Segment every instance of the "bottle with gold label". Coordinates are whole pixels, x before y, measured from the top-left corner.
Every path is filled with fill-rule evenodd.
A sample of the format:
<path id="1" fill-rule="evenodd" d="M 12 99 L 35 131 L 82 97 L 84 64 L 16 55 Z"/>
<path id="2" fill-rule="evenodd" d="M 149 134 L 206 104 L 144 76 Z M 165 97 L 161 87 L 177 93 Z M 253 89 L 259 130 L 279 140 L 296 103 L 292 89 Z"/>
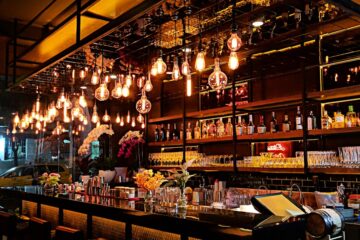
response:
<path id="1" fill-rule="evenodd" d="M 220 137 L 224 136 L 225 134 L 225 126 L 222 120 L 222 118 L 220 118 L 217 123 L 217 136 Z"/>
<path id="2" fill-rule="evenodd" d="M 349 105 L 348 107 L 348 111 L 346 115 L 347 120 L 346 127 L 356 127 L 357 125 L 357 120 L 356 113 L 354 111 L 353 105 Z"/>
<path id="3" fill-rule="evenodd" d="M 334 117 L 333 128 L 344 128 L 345 126 L 345 119 L 343 114 L 341 112 L 339 107 L 337 111 L 337 112 L 334 113 Z"/>
<path id="4" fill-rule="evenodd" d="M 238 121 L 236 127 L 236 132 L 237 136 L 239 136 L 243 135 L 243 129 L 241 116 L 238 116 Z"/>
<path id="5" fill-rule="evenodd" d="M 249 118 L 249 123 L 247 127 L 247 134 L 251 135 L 254 134 L 255 125 L 253 123 L 253 117 L 250 113 Z"/>
<path id="6" fill-rule="evenodd" d="M 211 137 L 216 137 L 217 132 L 216 127 L 216 123 L 215 125 L 214 120 L 212 120 L 208 126 L 208 136 Z"/>
<path id="7" fill-rule="evenodd" d="M 330 129 L 332 124 L 332 120 L 328 115 L 328 113 L 325 109 L 324 112 L 322 119 L 321 117 L 321 128 L 324 129 Z"/>
<path id="8" fill-rule="evenodd" d="M 202 121 L 201 124 L 201 138 L 203 138 L 203 139 L 208 137 L 208 127 L 206 121 Z"/>
<path id="9" fill-rule="evenodd" d="M 228 136 L 231 136 L 233 133 L 233 126 L 231 122 L 231 118 L 228 118 L 228 120 L 226 124 L 225 130 L 225 134 Z"/>
<path id="10" fill-rule="evenodd" d="M 199 121 L 197 121 L 194 129 L 194 139 L 200 139 L 201 137 L 201 131 L 199 125 Z"/>

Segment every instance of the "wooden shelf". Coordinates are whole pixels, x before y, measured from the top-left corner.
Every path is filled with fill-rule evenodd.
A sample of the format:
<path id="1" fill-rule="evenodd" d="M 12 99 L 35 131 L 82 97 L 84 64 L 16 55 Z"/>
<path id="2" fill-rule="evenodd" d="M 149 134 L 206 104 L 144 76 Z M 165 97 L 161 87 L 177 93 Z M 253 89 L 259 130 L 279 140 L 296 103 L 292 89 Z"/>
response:
<path id="1" fill-rule="evenodd" d="M 183 144 L 182 141 L 178 140 L 180 141 L 174 141 L 158 142 L 149 142 L 148 145 L 150 147 L 160 147 L 175 146 L 181 146 Z"/>
<path id="2" fill-rule="evenodd" d="M 261 100 L 247 103 L 248 104 L 238 105 L 237 108 L 239 110 L 252 111 L 270 109 L 268 108 L 280 107 L 291 106 L 296 104 L 300 104 L 302 100 L 302 98 L 301 94 L 297 94 L 295 95 L 294 95 L 283 97 L 269 99 L 265 100 Z"/>
<path id="3" fill-rule="evenodd" d="M 224 167 L 189 167 L 188 170 L 191 171 L 197 171 L 214 172 L 220 171 L 223 172 L 230 172 L 234 171 L 234 169 L 231 165 L 231 167 L 226 166 Z M 172 169 L 180 169 L 180 166 L 176 167 L 157 166 L 153 166 L 152 169 L 157 170 L 162 170 L 164 171 Z"/>
<path id="4" fill-rule="evenodd" d="M 309 93 L 308 96 L 309 99 L 313 99 L 319 101 L 325 101 L 323 102 L 329 101 L 343 99 L 347 98 L 360 97 L 360 85 L 358 86 L 352 86 L 339 88 Z"/>
<path id="5" fill-rule="evenodd" d="M 309 130 L 309 135 L 311 136 L 315 136 L 332 135 L 343 134 L 356 133 L 360 133 L 360 127 L 354 127 L 352 128 L 347 128 L 329 129 L 323 129 Z"/>
<path id="6" fill-rule="evenodd" d="M 298 174 L 302 174 L 304 173 L 304 169 L 302 168 L 270 168 L 252 167 L 238 167 L 238 171 L 241 172 L 249 172 L 268 173 L 281 173 Z"/>
<path id="7" fill-rule="evenodd" d="M 359 175 L 360 173 L 360 168 L 346 168 L 332 167 L 330 168 L 309 168 L 309 172 L 312 173 L 321 173 L 326 174 L 343 175 Z"/>

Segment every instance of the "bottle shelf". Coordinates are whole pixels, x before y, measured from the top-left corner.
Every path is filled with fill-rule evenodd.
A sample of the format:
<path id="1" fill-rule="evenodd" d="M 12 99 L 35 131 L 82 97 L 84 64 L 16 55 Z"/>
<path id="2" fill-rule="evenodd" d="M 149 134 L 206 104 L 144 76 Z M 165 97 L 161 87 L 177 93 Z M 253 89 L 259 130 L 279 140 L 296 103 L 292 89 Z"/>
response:
<path id="1" fill-rule="evenodd" d="M 360 85 L 356 86 L 357 85 L 353 86 L 338 88 L 327 90 L 320 91 L 316 92 L 312 92 L 308 94 L 308 98 L 311 99 L 319 101 L 325 101 L 323 102 L 348 98 L 359 97 L 360 97 Z"/>
<path id="2" fill-rule="evenodd" d="M 234 170 L 235 169 L 231 166 L 226 166 L 222 167 L 189 167 L 188 170 L 191 171 L 196 171 L 213 172 L 219 171 L 224 172 L 233 172 Z M 165 170 L 176 169 L 180 169 L 180 166 L 176 167 L 158 166 L 153 166 L 152 169 L 161 171 L 162 170 L 167 171 Z"/>
<path id="3" fill-rule="evenodd" d="M 345 128 L 327 129 L 321 129 L 309 130 L 309 135 L 311 136 L 315 136 L 332 135 L 346 134 L 353 133 L 359 133 L 360 131 L 360 127 L 355 127 L 351 128 Z"/>
<path id="4" fill-rule="evenodd" d="M 272 168 L 254 167 L 239 167 L 237 168 L 239 172 L 248 172 L 267 173 L 276 173 L 293 174 L 302 174 L 304 173 L 304 169 L 302 168 Z"/>
<path id="5" fill-rule="evenodd" d="M 326 174 L 343 175 L 359 175 L 360 173 L 360 168 L 346 168 L 336 167 L 333 167 L 329 168 L 309 168 L 309 172 L 312 173 L 321 173 Z"/>

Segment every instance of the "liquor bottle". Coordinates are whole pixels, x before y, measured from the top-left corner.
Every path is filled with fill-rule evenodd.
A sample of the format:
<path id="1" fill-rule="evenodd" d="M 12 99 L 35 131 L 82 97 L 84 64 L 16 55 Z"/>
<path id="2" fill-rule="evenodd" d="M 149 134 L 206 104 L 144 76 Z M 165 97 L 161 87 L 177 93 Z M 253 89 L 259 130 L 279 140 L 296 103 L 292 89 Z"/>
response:
<path id="1" fill-rule="evenodd" d="M 353 105 L 349 105 L 348 107 L 348 111 L 346 115 L 348 120 L 347 121 L 346 127 L 356 127 L 357 125 L 357 120 L 356 113 L 354 111 Z"/>
<path id="2" fill-rule="evenodd" d="M 231 118 L 229 117 L 226 125 L 225 132 L 227 136 L 231 136 L 233 133 L 233 126 L 231 122 Z"/>
<path id="3" fill-rule="evenodd" d="M 300 106 L 297 106 L 296 122 L 296 130 L 302 130 L 303 128 L 302 122 L 303 118 L 300 110 Z"/>
<path id="4" fill-rule="evenodd" d="M 217 132 L 215 122 L 214 124 L 214 120 L 212 120 L 208 126 L 208 136 L 212 137 L 216 137 Z"/>
<path id="5" fill-rule="evenodd" d="M 241 116 L 238 116 L 238 122 L 236 126 L 236 132 L 237 136 L 239 136 L 243 135 L 243 129 Z"/>
<path id="6" fill-rule="evenodd" d="M 264 123 L 264 117 L 265 116 L 261 115 L 260 116 L 259 126 L 257 127 L 257 131 L 259 134 L 263 134 L 266 133 L 266 125 Z"/>
<path id="7" fill-rule="evenodd" d="M 194 129 L 194 139 L 200 139 L 201 137 L 201 131 L 199 125 L 199 120 L 198 122 L 197 120 L 196 125 Z"/>
<path id="8" fill-rule="evenodd" d="M 309 116 L 307 118 L 308 130 L 312 130 L 317 128 L 316 123 L 316 118 L 313 113 L 313 111 L 310 111 Z"/>
<path id="9" fill-rule="evenodd" d="M 181 127 L 179 133 L 179 139 L 182 140 L 183 140 L 183 137 L 184 127 L 183 123 L 181 123 Z"/>
<path id="10" fill-rule="evenodd" d="M 171 134 L 172 136 L 171 132 L 171 128 L 170 123 L 168 123 L 166 131 L 166 137 L 167 141 L 170 141 L 171 139 Z"/>
<path id="11" fill-rule="evenodd" d="M 176 123 L 174 123 L 174 127 L 172 135 L 172 139 L 175 140 L 179 140 L 179 133 L 177 129 Z"/>
<path id="12" fill-rule="evenodd" d="M 186 138 L 187 140 L 191 140 L 192 138 L 192 131 L 191 124 L 189 121 L 188 126 L 186 130 Z"/>
<path id="13" fill-rule="evenodd" d="M 242 129 L 243 134 L 248 134 L 248 127 L 247 129 L 248 126 L 244 118 L 243 117 L 241 124 L 243 131 Z"/>
<path id="14" fill-rule="evenodd" d="M 208 138 L 208 127 L 206 121 L 202 121 L 201 128 L 201 138 Z"/>
<path id="15" fill-rule="evenodd" d="M 287 132 L 290 131 L 291 122 L 290 122 L 287 114 L 284 115 L 284 120 L 282 126 L 282 130 L 283 132 Z"/>
<path id="16" fill-rule="evenodd" d="M 338 107 L 337 113 L 336 111 L 334 114 L 334 118 L 333 127 L 336 128 L 344 128 L 345 126 L 345 120 L 344 116 L 341 112 L 340 108 Z"/>
<path id="17" fill-rule="evenodd" d="M 247 134 L 251 135 L 254 134 L 254 129 L 255 127 L 253 123 L 253 117 L 250 113 L 249 118 L 249 123 L 247 127 Z"/>
<path id="18" fill-rule="evenodd" d="M 156 142 L 160 141 L 160 132 L 158 124 L 155 129 L 155 142 Z"/>
<path id="19" fill-rule="evenodd" d="M 278 131 L 278 127 L 277 122 L 275 115 L 275 112 L 272 112 L 272 118 L 270 122 L 270 132 L 273 133 L 274 133 Z"/>
<path id="20" fill-rule="evenodd" d="M 161 124 L 160 135 L 160 140 L 162 141 L 166 141 L 166 132 L 164 128 L 164 124 Z"/>
<path id="21" fill-rule="evenodd" d="M 222 118 L 220 118 L 217 123 L 217 136 L 220 137 L 224 136 L 225 134 L 225 128 L 224 124 L 222 120 Z"/>
<path id="22" fill-rule="evenodd" d="M 325 109 L 324 112 L 323 116 L 321 120 L 321 125 L 322 129 L 329 129 L 331 128 L 332 120 L 328 115 L 328 113 Z"/>

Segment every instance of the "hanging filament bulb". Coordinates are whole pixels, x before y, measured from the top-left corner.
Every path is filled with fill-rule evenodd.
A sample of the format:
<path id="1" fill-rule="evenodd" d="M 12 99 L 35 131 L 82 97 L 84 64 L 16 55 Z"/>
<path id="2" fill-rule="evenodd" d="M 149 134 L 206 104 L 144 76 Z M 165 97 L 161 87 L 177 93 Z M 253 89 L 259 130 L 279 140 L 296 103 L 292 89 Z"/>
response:
<path id="1" fill-rule="evenodd" d="M 41 125 L 40 121 L 37 121 L 35 125 L 36 129 L 40 130 L 41 129 Z"/>
<path id="2" fill-rule="evenodd" d="M 99 117 L 97 112 L 97 108 L 96 103 L 93 108 L 93 112 L 91 120 L 93 123 L 97 123 L 99 121 Z"/>
<path id="3" fill-rule="evenodd" d="M 83 126 L 84 124 L 85 126 L 88 125 L 88 121 L 87 118 L 84 118 L 83 122 Z"/>
<path id="4" fill-rule="evenodd" d="M 158 74 L 158 70 L 155 63 L 157 62 L 155 62 L 152 66 L 150 71 L 152 76 L 157 76 Z"/>
<path id="5" fill-rule="evenodd" d="M 80 79 L 83 80 L 84 80 L 85 76 L 86 78 L 86 73 L 85 69 L 81 69 L 79 75 Z"/>
<path id="6" fill-rule="evenodd" d="M 91 79 L 91 83 L 92 85 L 96 85 L 99 84 L 99 74 L 96 68 L 95 68 L 92 75 Z"/>
<path id="7" fill-rule="evenodd" d="M 236 70 L 239 66 L 239 60 L 236 52 L 231 52 L 229 58 L 228 65 L 229 69 L 234 70 Z"/>
<path id="8" fill-rule="evenodd" d="M 117 115 L 117 116 L 115 121 L 117 121 L 115 122 L 119 124 L 121 120 L 118 112 Z"/>
<path id="9" fill-rule="evenodd" d="M 111 93 L 111 95 L 112 97 L 117 99 L 121 97 L 123 95 L 122 92 L 123 89 L 121 84 L 118 80 L 115 84 L 114 88 Z"/>
<path id="10" fill-rule="evenodd" d="M 125 78 L 125 84 L 129 89 L 132 84 L 132 79 L 131 74 L 128 74 Z"/>
<path id="11" fill-rule="evenodd" d="M 186 76 L 186 75 L 190 74 L 190 66 L 186 57 L 185 60 L 182 65 L 182 69 L 181 70 L 182 74 Z"/>
<path id="12" fill-rule="evenodd" d="M 128 111 L 126 121 L 128 123 L 130 123 L 131 118 L 130 111 Z"/>
<path id="13" fill-rule="evenodd" d="M 81 107 L 80 106 L 79 102 L 78 100 L 75 104 L 74 108 L 72 108 L 71 113 L 72 117 L 75 118 L 79 118 L 79 119 L 81 122 L 80 117 L 81 115 L 82 117 L 84 113 Z"/>
<path id="14" fill-rule="evenodd" d="M 145 76 L 142 76 L 138 78 L 137 81 L 137 85 L 139 89 L 142 89 L 144 87 L 145 83 Z"/>
<path id="15" fill-rule="evenodd" d="M 131 126 L 131 127 L 135 127 L 136 125 L 135 117 L 132 117 Z"/>
<path id="16" fill-rule="evenodd" d="M 227 42 L 228 49 L 233 52 L 234 52 L 238 51 L 241 47 L 242 45 L 242 41 L 240 37 L 238 36 L 236 32 L 233 32 Z"/>
<path id="17" fill-rule="evenodd" d="M 140 112 L 139 115 L 138 115 L 136 120 L 140 123 L 143 123 L 144 122 L 144 118 L 142 114 Z"/>
<path id="18" fill-rule="evenodd" d="M 186 85 L 186 94 L 189 98 L 192 94 L 192 81 L 190 73 L 188 76 L 187 74 Z"/>
<path id="19" fill-rule="evenodd" d="M 83 122 L 85 118 L 83 114 L 80 114 L 78 118 L 80 122 Z"/>
<path id="20" fill-rule="evenodd" d="M 105 110 L 105 113 L 102 119 L 103 121 L 107 123 L 108 122 L 111 120 L 110 116 L 108 114 L 107 110 Z"/>
<path id="21" fill-rule="evenodd" d="M 122 119 L 120 121 L 120 125 L 121 127 L 124 126 L 124 117 L 122 115 L 120 119 Z"/>
<path id="22" fill-rule="evenodd" d="M 99 120 L 96 124 L 96 127 L 99 127 L 101 124 Z"/>
<path id="23" fill-rule="evenodd" d="M 83 89 L 82 92 L 79 98 L 79 103 L 82 108 L 86 108 L 87 107 L 87 103 L 84 93 Z"/>
<path id="24" fill-rule="evenodd" d="M 141 128 L 144 129 L 145 127 L 145 123 L 143 121 L 141 124 Z"/>
<path id="25" fill-rule="evenodd" d="M 221 90 L 225 88 L 227 84 L 227 79 L 228 81 L 226 74 L 221 71 L 220 66 L 220 62 L 219 58 L 215 58 L 215 66 L 214 70 L 210 75 L 208 79 L 208 83 L 210 87 L 214 90 Z"/>
<path id="26" fill-rule="evenodd" d="M 65 101 L 64 104 L 64 108 L 69 109 L 71 109 L 73 104 L 72 103 L 69 97 L 70 96 L 67 96 Z"/>
<path id="27" fill-rule="evenodd" d="M 68 123 L 72 120 L 68 117 L 67 113 L 67 109 L 65 106 L 63 109 L 63 119 L 64 123 Z"/>
<path id="28" fill-rule="evenodd" d="M 152 105 L 150 101 L 148 100 L 146 96 L 145 91 L 142 91 L 142 95 L 140 99 L 137 101 L 136 105 L 136 109 L 139 113 L 144 114 L 148 114 L 151 109 Z"/>
<path id="29" fill-rule="evenodd" d="M 156 61 L 155 64 L 154 62 L 157 72 L 157 74 L 161 74 L 160 75 L 165 73 L 167 68 L 167 66 L 165 62 L 164 63 L 163 59 L 161 55 Z"/>
<path id="30" fill-rule="evenodd" d="M 177 58 L 175 58 L 172 72 L 172 79 L 174 80 L 178 80 L 180 77 L 180 69 L 178 65 L 178 61 Z"/>
<path id="31" fill-rule="evenodd" d="M 95 91 L 95 98 L 100 101 L 106 101 L 109 97 L 109 89 L 108 91 L 107 85 L 106 83 L 102 83 Z"/>
<path id="32" fill-rule="evenodd" d="M 14 134 L 16 134 L 17 133 L 16 126 L 14 125 L 11 133 Z"/>
<path id="33" fill-rule="evenodd" d="M 201 52 L 198 52 L 195 63 L 195 67 L 197 71 L 202 72 L 205 68 L 205 53 L 203 51 L 199 51 Z"/>
<path id="34" fill-rule="evenodd" d="M 124 97 L 128 97 L 130 92 L 129 93 L 129 88 L 125 85 L 122 89 L 122 96 Z"/>
<path id="35" fill-rule="evenodd" d="M 150 73 L 148 77 L 148 78 L 144 86 L 145 91 L 148 92 L 152 91 L 153 87 L 150 76 Z"/>
<path id="36" fill-rule="evenodd" d="M 111 78 L 110 77 L 107 73 L 104 78 L 104 83 L 110 83 Z"/>

